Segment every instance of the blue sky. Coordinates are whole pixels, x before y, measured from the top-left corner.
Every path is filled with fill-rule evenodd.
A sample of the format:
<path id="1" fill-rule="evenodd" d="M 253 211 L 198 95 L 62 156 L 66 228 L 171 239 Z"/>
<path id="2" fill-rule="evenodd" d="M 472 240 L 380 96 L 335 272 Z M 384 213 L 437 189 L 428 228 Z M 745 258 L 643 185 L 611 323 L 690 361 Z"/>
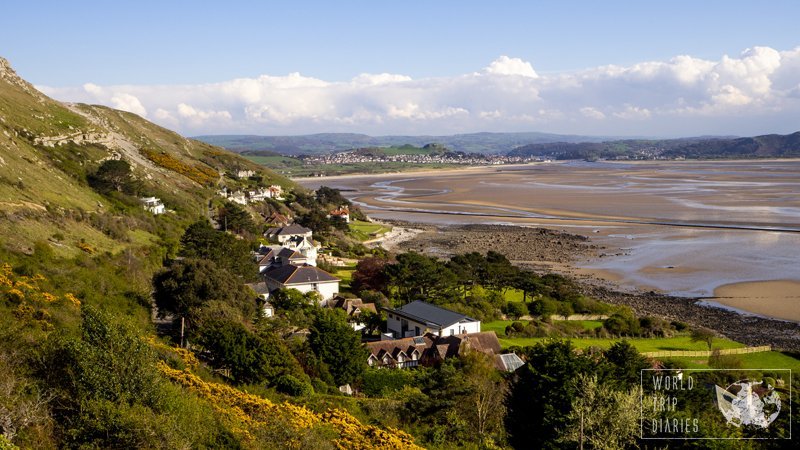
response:
<path id="1" fill-rule="evenodd" d="M 793 60 L 800 38 L 796 31 L 800 2 L 679 1 L 659 2 L 628 1 L 488 2 L 460 1 L 224 2 L 179 1 L 93 2 L 46 2 L 5 0 L 0 21 L 0 55 L 9 59 L 19 74 L 58 99 L 104 103 L 141 113 L 150 119 L 188 134 L 234 132 L 289 134 L 334 131 L 366 132 L 370 134 L 532 130 L 594 134 L 668 135 L 788 132 L 792 126 L 789 115 L 797 112 L 792 90 L 795 82 L 777 67 Z M 636 66 L 646 63 L 669 63 L 683 54 L 700 61 L 722 64 L 726 55 L 752 70 L 743 51 L 766 47 L 779 53 L 777 66 L 774 54 L 758 53 L 755 66 L 769 59 L 766 77 L 777 88 L 767 92 L 753 79 L 765 73 L 745 73 L 742 80 L 714 82 L 721 72 L 701 63 L 704 76 L 676 87 L 659 76 L 644 79 L 630 76 Z M 502 68 L 497 76 L 466 80 L 470 74 L 480 74 L 501 58 L 512 67 L 528 64 L 532 71 Z M 368 88 L 352 81 L 364 74 L 393 74 Z M 250 86 L 248 96 L 230 86 L 236 80 L 260 80 L 259 94 Z M 664 90 L 667 86 L 676 89 L 656 99 L 651 92 L 640 104 L 636 89 Z M 610 65 L 627 69 L 627 75 L 601 69 Z M 602 95 L 610 90 L 625 98 L 620 102 Z M 606 82 L 586 87 L 600 75 Z M 299 105 L 290 105 L 289 94 L 296 96 Z M 578 84 L 583 88 L 569 91 L 566 86 Z M 740 69 L 720 68 L 729 75 Z M 732 107 L 755 109 L 749 114 Z M 426 92 L 417 99 L 409 93 Z M 165 98 L 164 92 L 182 92 Z M 294 72 L 302 78 L 287 79 Z"/>

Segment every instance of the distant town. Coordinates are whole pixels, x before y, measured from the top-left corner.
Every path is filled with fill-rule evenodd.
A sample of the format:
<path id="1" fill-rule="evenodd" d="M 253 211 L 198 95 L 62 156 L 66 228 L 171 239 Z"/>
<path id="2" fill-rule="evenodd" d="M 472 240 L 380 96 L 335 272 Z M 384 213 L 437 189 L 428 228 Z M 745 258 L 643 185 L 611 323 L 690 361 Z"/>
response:
<path id="1" fill-rule="evenodd" d="M 468 165 L 498 165 L 548 161 L 550 160 L 537 156 L 484 155 L 476 153 L 454 152 L 449 151 L 441 153 L 417 154 L 400 154 L 388 155 L 369 152 L 362 149 L 323 155 L 302 156 L 304 164 L 344 164 L 367 163 L 399 163 L 422 164 L 445 164 Z"/>

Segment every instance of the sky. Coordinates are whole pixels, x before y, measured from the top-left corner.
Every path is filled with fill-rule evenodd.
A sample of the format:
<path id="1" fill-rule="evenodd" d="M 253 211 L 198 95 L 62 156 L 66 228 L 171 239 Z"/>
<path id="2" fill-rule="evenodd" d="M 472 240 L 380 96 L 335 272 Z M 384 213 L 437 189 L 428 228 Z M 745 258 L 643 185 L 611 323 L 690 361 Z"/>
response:
<path id="1" fill-rule="evenodd" d="M 222 2 L 141 0 L 134 2 L 4 0 L 0 26 L 0 56 L 7 58 L 20 75 L 57 100 L 102 104 L 130 111 L 186 135 L 221 134 L 289 135 L 328 132 L 348 132 L 372 134 L 448 134 L 490 131 L 535 131 L 584 135 L 645 136 L 748 135 L 797 132 L 800 113 L 800 33 L 796 33 L 800 2 L 779 0 L 764 2 L 727 0 L 650 2 L 634 1 L 363 1 Z"/>

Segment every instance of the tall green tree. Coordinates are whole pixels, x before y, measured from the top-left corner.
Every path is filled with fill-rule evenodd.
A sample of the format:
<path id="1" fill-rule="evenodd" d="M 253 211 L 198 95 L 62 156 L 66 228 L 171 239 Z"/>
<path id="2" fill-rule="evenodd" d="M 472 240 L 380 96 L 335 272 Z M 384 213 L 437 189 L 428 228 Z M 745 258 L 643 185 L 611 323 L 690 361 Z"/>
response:
<path id="1" fill-rule="evenodd" d="M 587 448 L 609 450 L 620 450 L 633 445 L 639 432 L 640 420 L 640 394 L 637 388 L 623 391 L 612 389 L 599 382 L 596 375 L 579 374 L 572 382 L 576 394 L 572 401 L 571 410 L 567 417 L 567 424 L 561 431 L 560 442 L 577 445 L 579 449 Z"/>
<path id="2" fill-rule="evenodd" d="M 310 330 L 308 341 L 315 354 L 327 365 L 336 383 L 341 385 L 353 382 L 362 374 L 367 365 L 368 352 L 361 344 L 360 335 L 347 322 L 344 313 L 339 310 L 326 310 L 319 311 Z"/>
<path id="3" fill-rule="evenodd" d="M 249 212 L 238 204 L 227 201 L 217 209 L 217 221 L 224 231 L 231 231 L 238 234 L 255 234 L 257 231 L 257 226 Z"/>
<path id="4" fill-rule="evenodd" d="M 169 313 L 181 318 L 187 319 L 191 322 L 198 318 L 201 309 L 213 301 L 227 305 L 231 308 L 240 312 L 245 317 L 250 317 L 254 315 L 256 306 L 250 290 L 243 285 L 241 281 L 230 276 L 227 271 L 221 270 L 211 261 L 199 259 L 184 259 L 174 261 L 168 266 L 155 274 L 153 278 L 153 295 L 157 306 L 162 314 Z"/>
<path id="5" fill-rule="evenodd" d="M 385 272 L 390 280 L 390 284 L 397 289 L 396 293 L 399 300 L 404 303 L 410 302 L 414 300 L 423 300 L 441 303 L 451 299 L 456 295 L 456 278 L 453 272 L 444 264 L 436 259 L 414 252 L 398 254 L 396 263 L 385 265 Z"/>
<path id="6" fill-rule="evenodd" d="M 563 430 L 570 422 L 568 416 L 572 408 L 573 401 L 578 394 L 576 385 L 572 382 L 581 374 L 592 374 L 596 363 L 588 357 L 576 354 L 570 341 L 550 341 L 526 348 L 524 353 L 528 360 L 527 364 L 516 372 L 518 378 L 512 385 L 506 403 L 508 410 L 506 417 L 506 428 L 512 445 L 518 449 L 541 449 L 553 444 L 559 436 L 559 430 Z"/>
<path id="7" fill-rule="evenodd" d="M 134 179 L 130 164 L 124 160 L 109 159 L 103 162 L 95 173 L 89 175 L 88 180 L 91 186 L 102 193 L 117 192 L 128 194 L 135 194 L 138 186 Z"/>
<path id="8" fill-rule="evenodd" d="M 194 223 L 187 228 L 181 239 L 181 247 L 178 255 L 188 258 L 195 258 L 211 260 L 220 268 L 240 277 L 247 282 L 256 279 L 258 272 L 257 267 L 251 255 L 252 244 L 248 240 L 239 239 L 228 233 L 215 230 L 205 219 Z"/>
<path id="9" fill-rule="evenodd" d="M 215 367 L 229 370 L 232 378 L 238 383 L 256 383 L 265 382 L 274 383 L 281 375 L 289 375 L 303 377 L 302 369 L 282 340 L 272 333 L 264 332 L 257 335 L 248 330 L 245 326 L 235 320 L 215 318 L 211 318 L 203 321 L 202 326 L 196 332 L 196 343 L 208 352 Z"/>
<path id="10" fill-rule="evenodd" d="M 645 357 L 628 341 L 622 340 L 613 344 L 609 349 L 604 352 L 604 356 L 605 360 L 608 364 L 609 370 L 608 378 L 609 382 L 623 389 L 639 384 L 640 378 L 641 370 L 649 368 L 650 365 Z"/>

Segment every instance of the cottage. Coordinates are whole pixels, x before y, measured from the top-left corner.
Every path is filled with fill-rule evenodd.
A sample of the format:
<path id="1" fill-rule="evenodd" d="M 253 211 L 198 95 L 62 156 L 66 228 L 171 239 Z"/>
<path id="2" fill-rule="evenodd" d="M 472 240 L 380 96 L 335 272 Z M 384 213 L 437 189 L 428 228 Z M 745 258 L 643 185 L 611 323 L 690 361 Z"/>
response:
<path id="1" fill-rule="evenodd" d="M 277 212 L 274 212 L 264 221 L 269 225 L 276 228 L 284 227 L 289 225 L 289 219 L 284 215 Z"/>
<path id="2" fill-rule="evenodd" d="M 325 301 L 331 298 L 339 292 L 339 284 L 340 280 L 332 275 L 314 266 L 305 265 L 299 266 L 288 264 L 268 270 L 263 273 L 264 279 L 269 291 L 272 292 L 278 289 L 283 289 L 292 288 L 304 293 L 315 291 L 321 296 L 321 300 Z"/>
<path id="3" fill-rule="evenodd" d="M 165 211 L 165 206 L 159 198 L 153 197 L 148 197 L 146 198 L 141 198 L 140 200 L 143 205 L 143 207 L 146 211 L 150 212 L 155 215 L 163 214 Z"/>
<path id="4" fill-rule="evenodd" d="M 438 336 L 451 336 L 459 334 L 480 332 L 480 321 L 459 313 L 452 311 L 421 301 L 415 301 L 396 309 L 387 309 L 387 331 L 397 338 L 419 336 L 430 332 Z"/>
<path id="5" fill-rule="evenodd" d="M 513 366 L 513 357 L 509 358 L 501 354 L 501 348 L 497 335 L 493 332 L 481 332 L 450 336 L 440 336 L 430 333 L 420 336 L 389 340 L 384 340 L 366 343 L 366 347 L 369 351 L 367 362 L 371 367 L 403 368 L 414 367 L 421 365 L 426 366 L 434 364 L 448 358 L 457 357 L 465 351 L 477 351 L 488 355 L 494 358 L 496 368 L 500 370 L 508 370 L 506 366 L 500 363 L 505 359 L 509 360 L 508 367 Z"/>
<path id="6" fill-rule="evenodd" d="M 282 191 L 282 187 L 279 185 L 271 185 L 268 187 L 269 197 L 278 200 L 283 200 Z"/>
<path id="7" fill-rule="evenodd" d="M 330 212 L 327 216 L 327 218 L 337 218 L 344 221 L 346 223 L 350 223 L 349 207 L 343 205 L 342 207 Z"/>

